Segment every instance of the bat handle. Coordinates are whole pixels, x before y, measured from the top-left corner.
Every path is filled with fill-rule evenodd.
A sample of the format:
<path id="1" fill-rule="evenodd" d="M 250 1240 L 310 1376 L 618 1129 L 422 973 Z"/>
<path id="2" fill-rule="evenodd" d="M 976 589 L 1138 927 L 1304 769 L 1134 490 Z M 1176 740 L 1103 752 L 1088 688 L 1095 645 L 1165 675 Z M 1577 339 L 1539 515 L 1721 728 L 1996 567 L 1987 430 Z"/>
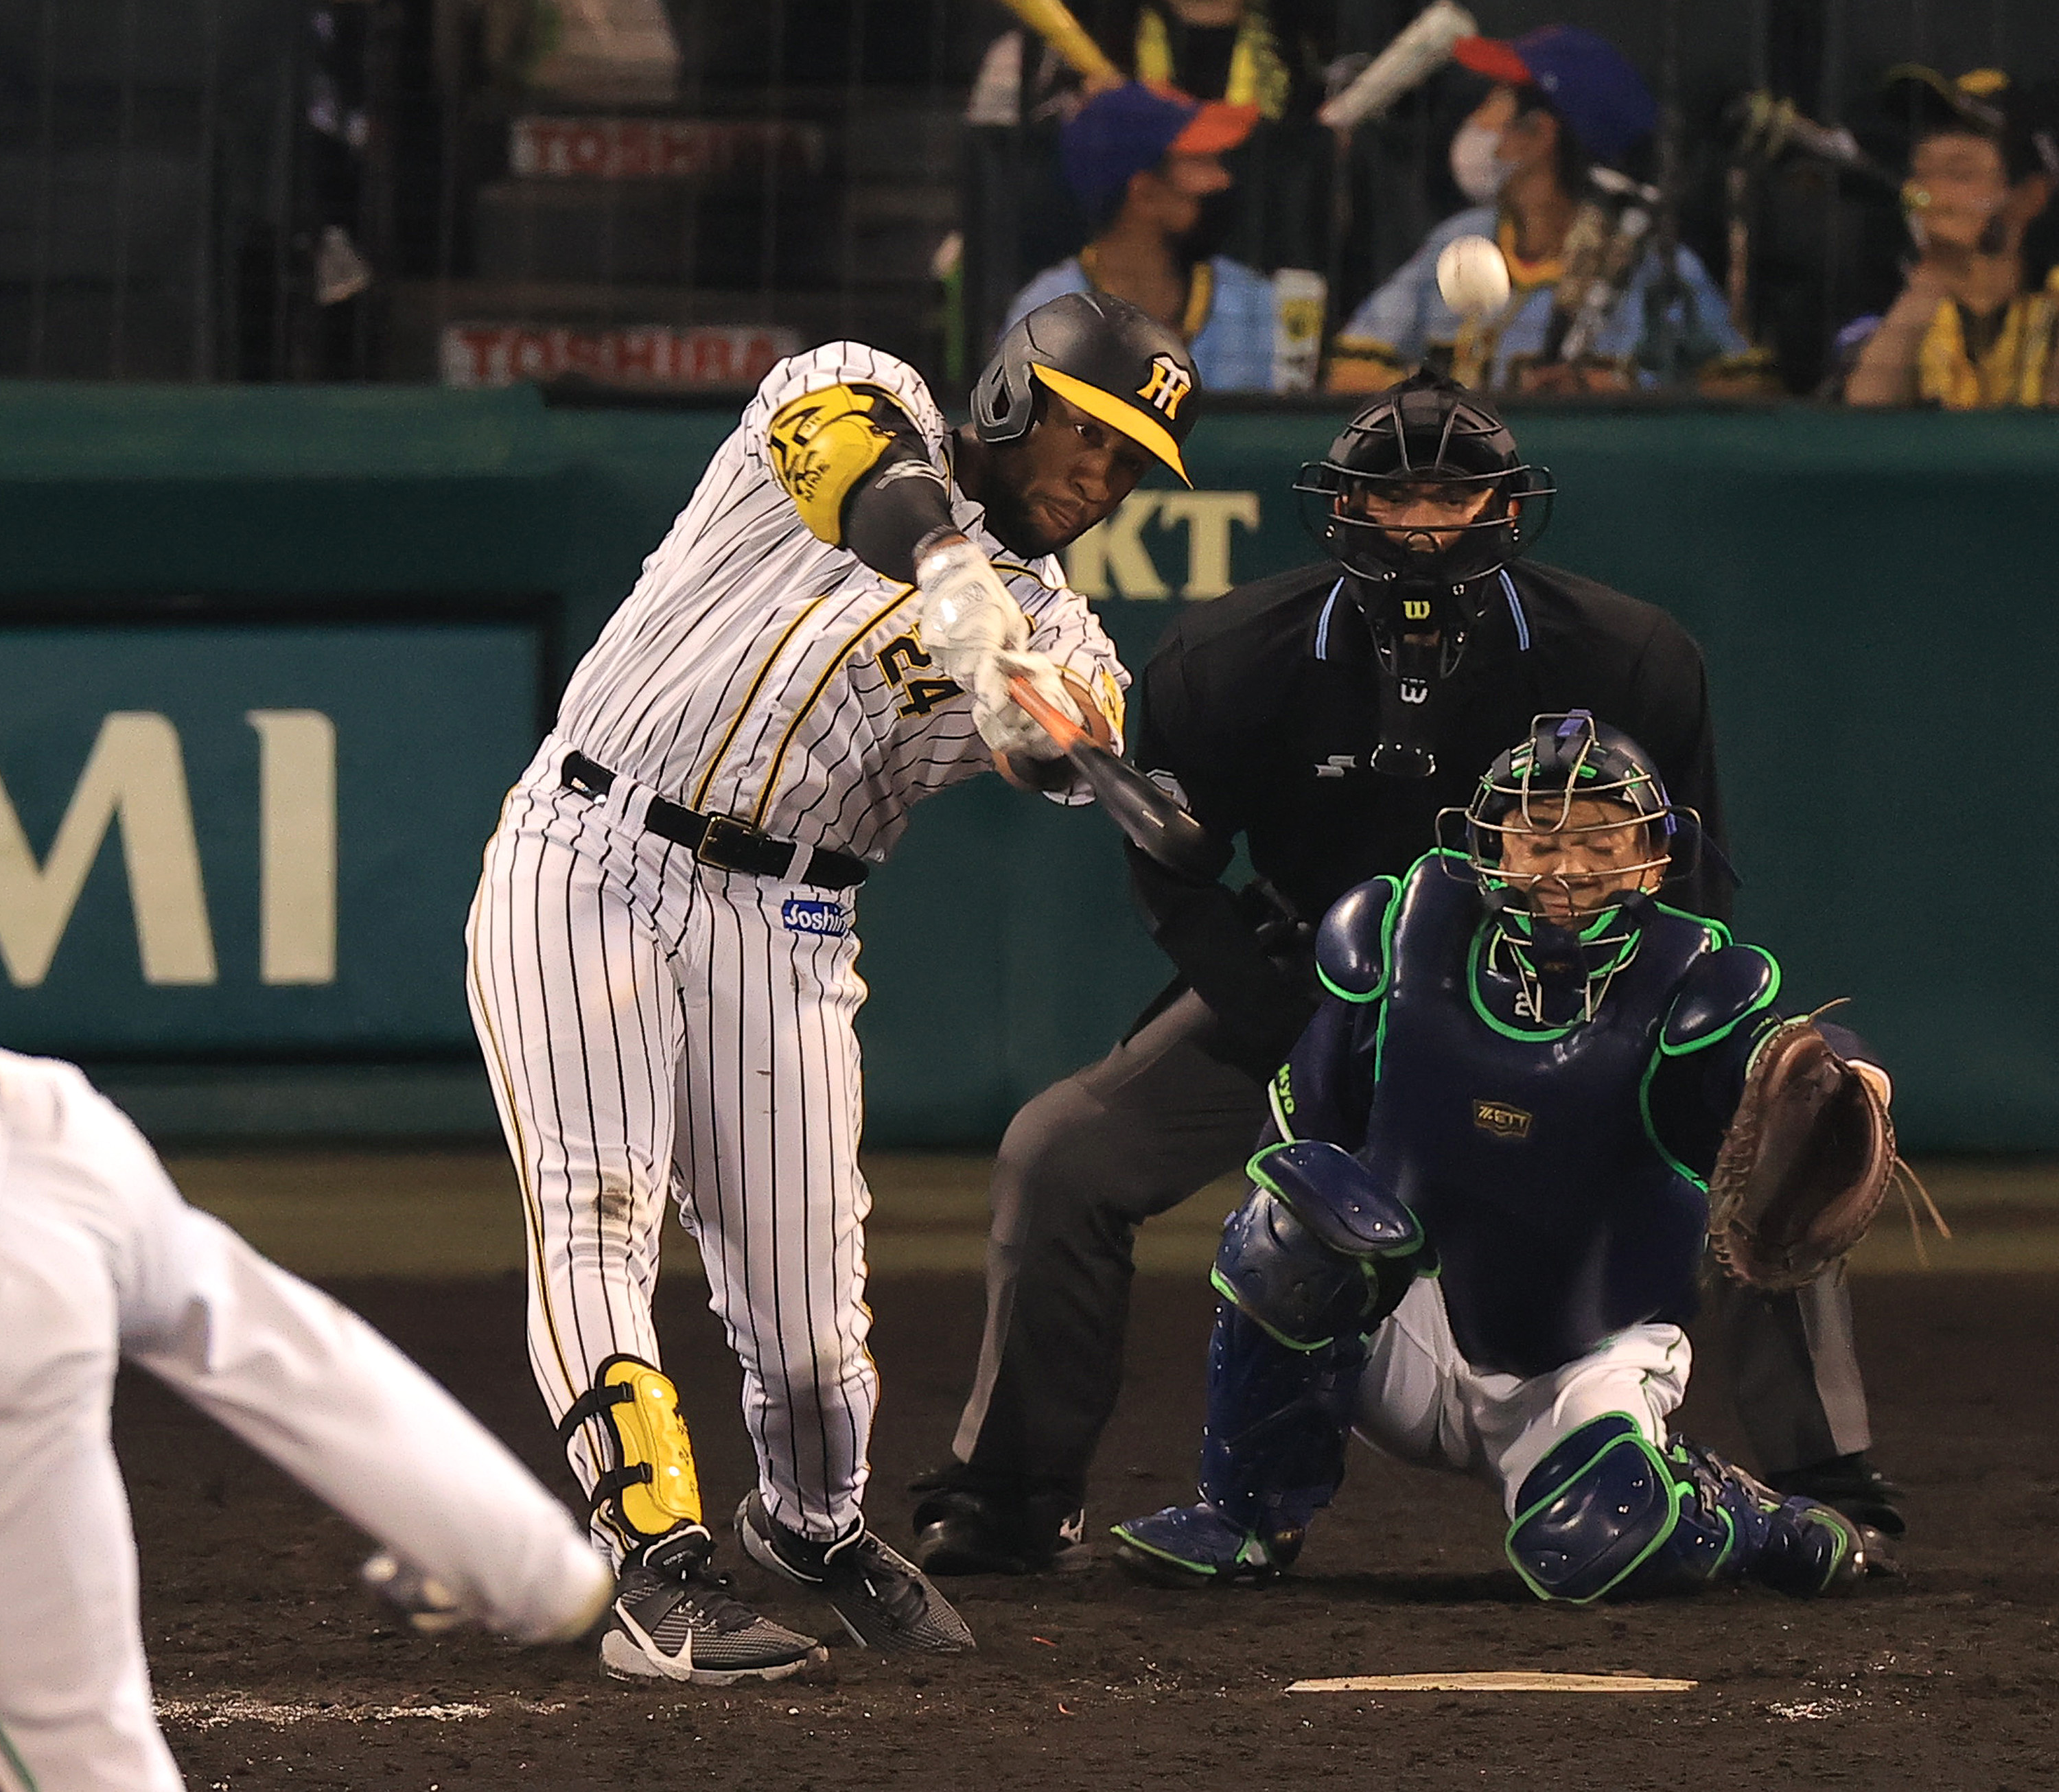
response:
<path id="1" fill-rule="evenodd" d="M 1010 691 L 1014 701 L 1036 721 L 1061 749 L 1069 751 L 1087 738 L 1080 726 L 1043 696 L 1027 676 L 1018 674 L 1010 678 Z"/>

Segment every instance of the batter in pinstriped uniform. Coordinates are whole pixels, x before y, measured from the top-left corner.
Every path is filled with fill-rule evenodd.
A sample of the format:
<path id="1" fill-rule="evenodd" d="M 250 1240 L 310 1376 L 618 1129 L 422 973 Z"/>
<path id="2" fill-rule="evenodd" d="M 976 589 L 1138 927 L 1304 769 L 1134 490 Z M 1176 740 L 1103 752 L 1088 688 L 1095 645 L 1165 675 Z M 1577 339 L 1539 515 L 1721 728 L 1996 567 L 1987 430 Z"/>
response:
<path id="1" fill-rule="evenodd" d="M 1075 294 L 1040 309 L 1012 329 L 974 391 L 974 422 L 953 432 L 913 369 L 860 344 L 834 343 L 775 366 L 568 688 L 556 727 L 510 796 L 491 842 L 468 931 L 472 1010 L 523 1187 L 528 1230 L 530 1359 L 619 1580 L 602 1660 L 616 1675 L 684 1679 L 778 1679 L 819 1655 L 818 1645 L 740 1607 L 713 1575 L 691 1450 L 651 1322 L 660 1225 L 668 1195 L 699 1243 L 717 1312 L 739 1357 L 760 1483 L 736 1516 L 740 1541 L 766 1567 L 820 1590 L 860 1643 L 949 1651 L 972 1647 L 970 1633 L 920 1572 L 869 1532 L 861 1511 L 877 1380 L 866 1348 L 858 1011 L 854 889 L 898 838 L 912 802 L 990 767 L 1063 802 L 1084 801 L 1056 747 L 1009 697 L 1021 677 L 1109 743 L 1119 743 L 1124 671 L 1053 554 L 1118 505 L 1155 456 L 1179 472 L 1195 375 L 1179 339 L 1119 300 Z"/>

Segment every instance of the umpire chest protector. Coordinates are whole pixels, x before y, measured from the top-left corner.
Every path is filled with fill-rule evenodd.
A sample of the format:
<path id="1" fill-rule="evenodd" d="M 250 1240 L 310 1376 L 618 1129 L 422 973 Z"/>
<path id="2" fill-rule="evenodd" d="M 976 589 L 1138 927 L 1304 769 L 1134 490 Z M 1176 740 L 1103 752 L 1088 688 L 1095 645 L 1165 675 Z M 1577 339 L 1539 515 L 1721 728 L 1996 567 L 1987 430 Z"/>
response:
<path id="1" fill-rule="evenodd" d="M 1442 1292 L 1456 1343 L 1476 1368 L 1529 1376 L 1584 1356 L 1611 1335 L 1645 1320 L 1683 1321 L 1691 1315 L 1708 1217 L 1705 1190 L 1661 1151 L 1651 1133 L 1644 1096 L 1670 1011 L 1689 971 L 1719 943 L 1715 930 L 1694 918 L 1655 907 L 1644 918 L 1632 956 L 1615 971 L 1592 1018 L 1558 1027 L 1525 1021 L 1498 995 L 1486 964 L 1491 925 L 1464 858 L 1433 852 L 1416 865 L 1381 919 L 1385 986 L 1377 1029 L 1358 1047 L 1373 1054 L 1374 1090 L 1362 1157 L 1389 1191 L 1417 1215 L 1441 1264 Z"/>

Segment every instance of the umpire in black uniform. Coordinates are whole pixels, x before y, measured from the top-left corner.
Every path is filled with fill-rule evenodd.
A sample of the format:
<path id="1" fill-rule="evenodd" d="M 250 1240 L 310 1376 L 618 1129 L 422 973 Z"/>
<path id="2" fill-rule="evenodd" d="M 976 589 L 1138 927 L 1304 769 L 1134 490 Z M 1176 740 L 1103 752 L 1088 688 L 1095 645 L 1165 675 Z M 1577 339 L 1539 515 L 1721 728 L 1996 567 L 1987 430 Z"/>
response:
<path id="1" fill-rule="evenodd" d="M 1468 802 L 1483 768 L 1540 714 L 1587 709 L 1647 747 L 1675 800 L 1699 811 L 1707 841 L 1676 902 L 1722 920 L 1730 905 L 1704 667 L 1694 640 L 1663 611 L 1571 573 L 1514 562 L 1549 516 L 1550 476 L 1523 463 L 1501 420 L 1464 388 L 1420 373 L 1372 402 L 1296 485 L 1317 500 L 1332 560 L 1253 583 L 1181 614 L 1158 647 L 1132 699 L 1135 760 L 1225 841 L 1242 834 L 1257 878 L 1242 891 L 1181 882 L 1132 850 L 1135 894 L 1180 976 L 1108 1057 L 1043 1092 L 1019 1112 L 1003 1140 L 993 1178 L 986 1328 L 975 1382 L 946 1466 L 917 1483 L 916 1558 L 930 1572 L 1036 1572 L 1079 1557 L 1087 1467 L 1119 1391 L 1136 1226 L 1241 1165 L 1266 1118 L 1267 1083 L 1316 1006 L 1309 934 L 1331 902 L 1361 880 L 1404 870 L 1434 843 L 1437 812 Z M 1758 1456 L 1775 1483 L 1899 1522 L 1864 1453 L 1870 1440 L 1841 1276 L 1779 1298 L 1728 1293 L 1741 1411 Z"/>

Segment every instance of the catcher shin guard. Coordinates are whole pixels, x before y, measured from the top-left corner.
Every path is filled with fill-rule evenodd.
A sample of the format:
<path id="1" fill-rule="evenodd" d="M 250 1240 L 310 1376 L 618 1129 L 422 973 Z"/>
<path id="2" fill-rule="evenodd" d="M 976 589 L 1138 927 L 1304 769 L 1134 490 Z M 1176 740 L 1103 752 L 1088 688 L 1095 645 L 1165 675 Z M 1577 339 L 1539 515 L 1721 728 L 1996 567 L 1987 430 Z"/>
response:
<path id="1" fill-rule="evenodd" d="M 614 1464 L 599 1475 L 590 1494 L 593 1515 L 630 1551 L 635 1551 L 681 1527 L 702 1523 L 701 1495 L 690 1439 L 679 1412 L 676 1389 L 661 1371 L 626 1353 L 609 1357 L 599 1367 L 593 1387 L 575 1403 L 559 1426 L 560 1440 L 568 1443 L 582 1424 L 597 1419 L 609 1442 Z"/>
<path id="2" fill-rule="evenodd" d="M 1219 1304 L 1209 1356 L 1207 1417 L 1197 1480 L 1203 1499 L 1230 1525 L 1262 1541 L 1271 1567 L 1284 1568 L 1298 1555 L 1306 1527 L 1316 1512 L 1328 1506 L 1343 1477 L 1349 1412 L 1367 1351 L 1364 1339 L 1355 1332 L 1308 1351 L 1286 1345 L 1226 1300 Z"/>
<path id="3" fill-rule="evenodd" d="M 1607 1595 L 1623 1598 L 1668 1595 L 1743 1578 L 1805 1597 L 1844 1588 L 1865 1571 L 1865 1551 L 1858 1529 L 1833 1511 L 1801 1499 L 1785 1501 L 1713 1453 L 1680 1439 L 1661 1453 L 1627 1414 L 1611 1412 L 1590 1421 L 1570 1434 L 1525 1477 L 1505 1545 L 1509 1559 L 1527 1585 L 1542 1599 L 1584 1605 Z"/>
<path id="4" fill-rule="evenodd" d="M 1222 1297 L 1209 1352 L 1209 1415 L 1199 1479 L 1204 1498 L 1228 1519 L 1264 1537 L 1277 1566 L 1291 1561 L 1308 1519 L 1328 1502 L 1343 1475 L 1345 1428 L 1368 1336 L 1394 1309 L 1414 1276 L 1423 1234 L 1409 1211 L 1378 1188 L 1364 1165 L 1332 1144 L 1305 1141 L 1272 1147 L 1253 1160 L 1250 1171 L 1259 1186 L 1226 1225 L 1211 1280 Z"/>

